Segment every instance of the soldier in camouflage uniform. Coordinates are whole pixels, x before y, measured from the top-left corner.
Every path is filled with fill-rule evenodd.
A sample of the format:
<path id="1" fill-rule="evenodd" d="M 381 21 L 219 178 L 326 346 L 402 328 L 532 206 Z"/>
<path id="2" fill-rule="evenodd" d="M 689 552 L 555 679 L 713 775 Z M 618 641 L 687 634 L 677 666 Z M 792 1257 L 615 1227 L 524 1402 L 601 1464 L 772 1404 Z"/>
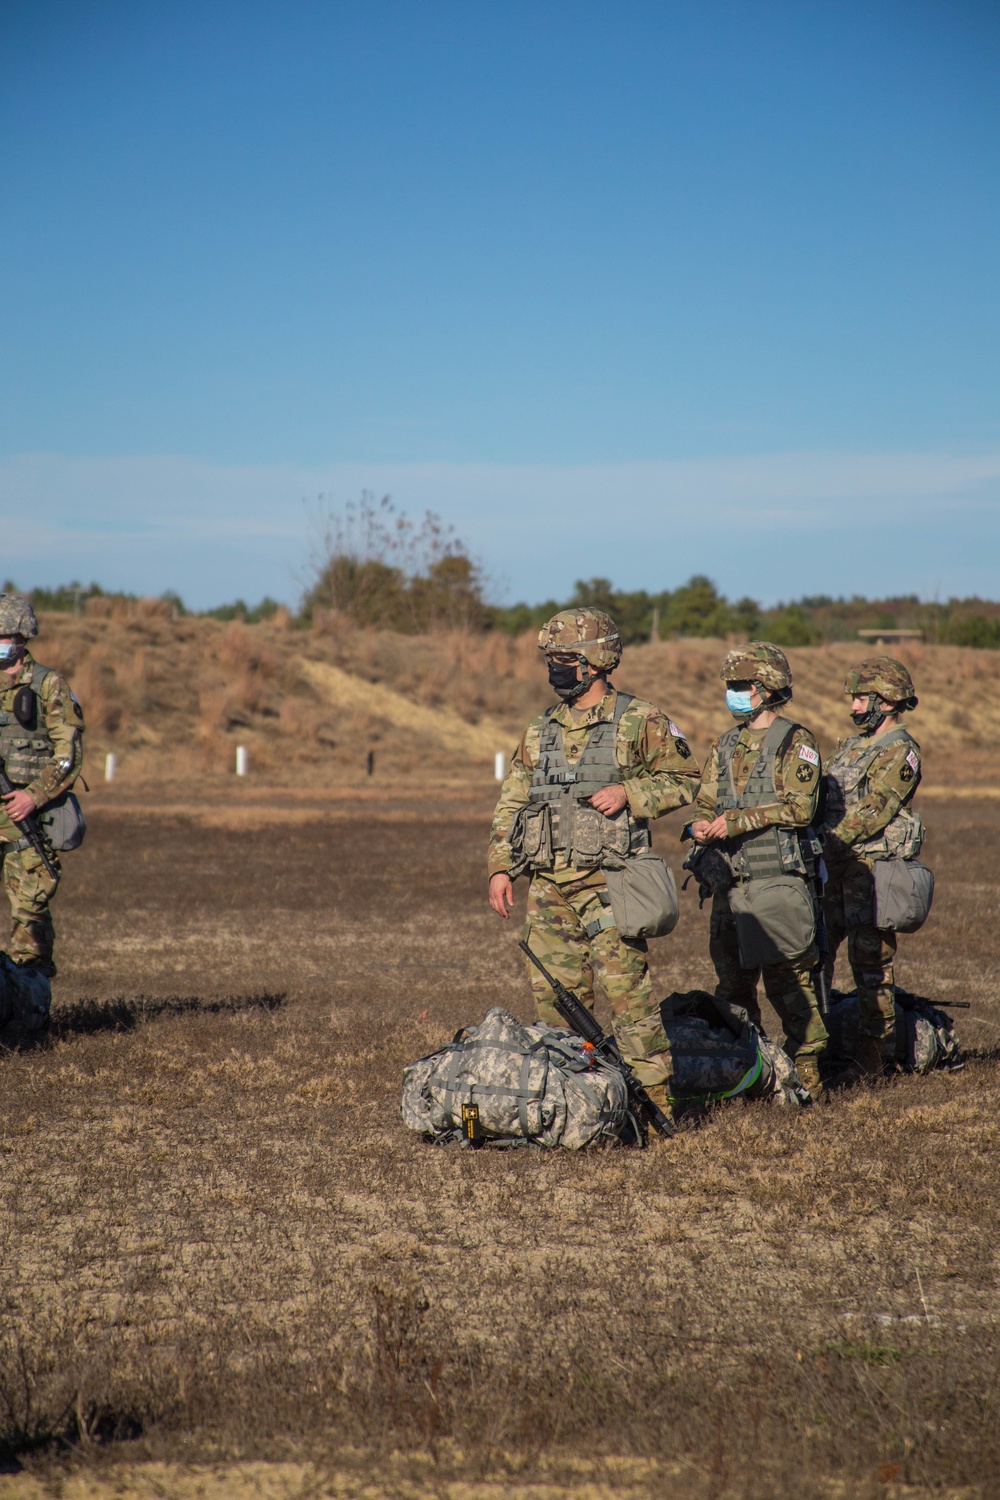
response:
<path id="1" fill-rule="evenodd" d="M 860 732 L 842 741 L 825 771 L 824 852 L 828 873 L 824 904 L 829 947 L 827 966 L 831 981 L 837 951 L 845 937 L 859 1004 L 859 1041 L 854 1076 L 877 1078 L 883 1070 L 883 1055 L 893 1057 L 895 1040 L 895 996 L 893 968 L 897 934 L 875 927 L 873 864 L 878 858 L 916 858 L 923 840 L 923 825 L 909 807 L 921 779 L 920 747 L 899 719 L 918 704 L 907 667 L 890 657 L 878 657 L 860 663 L 849 672 L 843 689 L 851 701 L 851 717 Z"/>
<path id="2" fill-rule="evenodd" d="M 716 996 L 745 1008 L 758 1026 L 762 1024 L 757 992 L 759 979 L 784 1026 L 784 1047 L 794 1058 L 803 1084 L 816 1099 L 823 1091 L 818 1064 L 828 1042 L 813 975 L 819 960 L 815 931 L 813 886 L 819 843 L 812 831 L 821 781 L 820 755 L 813 733 L 778 712 L 792 697 L 792 673 L 783 651 L 768 642 L 750 642 L 727 653 L 720 674 L 727 687 L 726 702 L 738 723 L 711 745 L 689 832 L 699 846 L 687 863 L 713 897 L 709 949 L 718 977 Z M 801 952 L 763 966 L 749 967 L 741 962 L 738 924 L 729 893 L 753 881 L 779 878 L 776 897 L 800 913 L 797 925 L 807 939 Z"/>
<path id="3" fill-rule="evenodd" d="M 15 963 L 36 968 L 46 975 L 54 975 L 53 953 L 54 931 L 49 906 L 58 884 L 16 825 L 72 788 L 82 766 L 83 713 L 63 676 L 34 662 L 26 643 L 38 634 L 37 620 L 29 602 L 17 594 L 0 594 L 0 757 L 15 790 L 3 797 L 0 813 L 0 868 L 13 919 L 12 935 L 6 951 Z M 50 850 L 51 863 L 59 870 L 58 856 Z"/>
<path id="4" fill-rule="evenodd" d="M 505 919 L 513 902 L 512 879 L 530 872 L 525 938 L 551 972 L 592 1009 L 596 979 L 611 1004 L 619 1047 L 658 1104 L 667 1107 L 666 1081 L 670 1073 L 669 1048 L 652 994 L 645 941 L 621 937 L 614 921 L 603 871 L 650 847 L 649 821 L 693 801 L 699 769 L 678 726 L 650 703 L 616 690 L 608 678 L 621 659 L 621 640 L 614 622 L 603 612 L 584 607 L 560 611 L 540 631 L 538 644 L 545 656 L 550 683 L 562 701 L 530 721 L 512 760 L 494 813 L 488 856 L 490 905 Z M 541 1021 L 562 1026 L 544 978 L 529 964 L 526 968 Z"/>

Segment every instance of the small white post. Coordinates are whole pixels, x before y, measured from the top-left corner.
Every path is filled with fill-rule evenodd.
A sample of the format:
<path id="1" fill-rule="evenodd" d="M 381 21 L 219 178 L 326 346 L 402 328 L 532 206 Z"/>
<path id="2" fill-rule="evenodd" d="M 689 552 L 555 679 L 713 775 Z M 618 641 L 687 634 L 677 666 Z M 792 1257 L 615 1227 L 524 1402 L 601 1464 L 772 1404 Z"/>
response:
<path id="1" fill-rule="evenodd" d="M 107 752 L 105 762 L 105 782 L 112 782 L 115 778 L 117 767 L 117 755 L 112 752 Z"/>
<path id="2" fill-rule="evenodd" d="M 236 748 L 236 772 L 237 776 L 244 777 L 248 775 L 248 751 L 246 746 L 238 745 Z"/>
<path id="3" fill-rule="evenodd" d="M 506 769 L 506 757 L 503 751 L 499 751 L 495 753 L 494 773 L 496 780 L 501 782 L 504 780 Z"/>

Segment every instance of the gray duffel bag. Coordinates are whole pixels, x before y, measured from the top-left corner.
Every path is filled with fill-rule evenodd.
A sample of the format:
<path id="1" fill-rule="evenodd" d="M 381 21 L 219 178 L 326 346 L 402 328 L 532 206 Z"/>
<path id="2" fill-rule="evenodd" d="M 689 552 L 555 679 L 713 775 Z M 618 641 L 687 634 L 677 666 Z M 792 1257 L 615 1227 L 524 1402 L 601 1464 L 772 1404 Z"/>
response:
<path id="1" fill-rule="evenodd" d="M 934 873 L 921 862 L 915 859 L 894 858 L 876 861 L 874 867 L 875 903 L 875 925 L 880 929 L 908 933 L 916 932 L 925 922 L 930 912 L 934 890 Z"/>
<path id="2" fill-rule="evenodd" d="M 622 869 L 605 869 L 604 873 L 616 926 L 621 937 L 632 940 L 653 938 L 671 933 L 679 919 L 679 904 L 676 884 L 672 871 L 661 856 L 648 849 L 627 860 Z"/>
<path id="3" fill-rule="evenodd" d="M 803 954 L 815 940 L 816 914 L 811 893 L 803 877 L 789 875 L 744 881 L 734 886 L 728 893 L 730 908 L 735 916 L 741 966 L 750 969 L 772 965 Z"/>

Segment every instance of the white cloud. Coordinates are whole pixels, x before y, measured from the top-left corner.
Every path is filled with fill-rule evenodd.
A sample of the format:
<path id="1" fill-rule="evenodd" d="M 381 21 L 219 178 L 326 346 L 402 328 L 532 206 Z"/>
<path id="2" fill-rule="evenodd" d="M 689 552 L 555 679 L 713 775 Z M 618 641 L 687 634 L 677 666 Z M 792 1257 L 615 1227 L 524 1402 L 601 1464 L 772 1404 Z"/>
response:
<path id="1" fill-rule="evenodd" d="M 765 601 L 817 592 L 999 593 L 1000 580 L 1000 454 L 853 454 L 806 452 L 729 458 L 593 465 L 359 464 L 249 466 L 172 456 L 97 457 L 27 454 L 0 460 L 0 513 L 4 518 L 3 570 L 26 586 L 78 577 L 147 593 L 174 587 L 199 608 L 237 596 L 295 598 L 308 553 L 309 505 L 320 493 L 339 505 L 367 489 L 390 494 L 411 516 L 432 508 L 453 525 L 511 597 L 564 596 L 576 577 L 609 576 L 621 586 L 670 587 L 694 571 L 708 571 L 728 593 L 748 592 Z"/>

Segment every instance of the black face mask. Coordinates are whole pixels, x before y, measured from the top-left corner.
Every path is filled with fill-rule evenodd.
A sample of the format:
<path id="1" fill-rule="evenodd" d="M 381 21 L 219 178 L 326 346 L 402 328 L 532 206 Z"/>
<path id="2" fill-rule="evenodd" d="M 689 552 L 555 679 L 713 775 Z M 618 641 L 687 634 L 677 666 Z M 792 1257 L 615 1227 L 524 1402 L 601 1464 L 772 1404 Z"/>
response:
<path id="1" fill-rule="evenodd" d="M 578 680 L 576 663 L 564 664 L 550 659 L 547 663 L 548 679 L 551 686 L 561 699 L 566 702 L 572 702 L 586 690 L 592 680 L 586 673 Z"/>
<path id="2" fill-rule="evenodd" d="M 877 695 L 869 695 L 866 709 L 859 713 L 852 711 L 850 716 L 856 727 L 860 730 L 866 730 L 872 733 L 879 728 L 888 710 L 882 707 Z"/>

